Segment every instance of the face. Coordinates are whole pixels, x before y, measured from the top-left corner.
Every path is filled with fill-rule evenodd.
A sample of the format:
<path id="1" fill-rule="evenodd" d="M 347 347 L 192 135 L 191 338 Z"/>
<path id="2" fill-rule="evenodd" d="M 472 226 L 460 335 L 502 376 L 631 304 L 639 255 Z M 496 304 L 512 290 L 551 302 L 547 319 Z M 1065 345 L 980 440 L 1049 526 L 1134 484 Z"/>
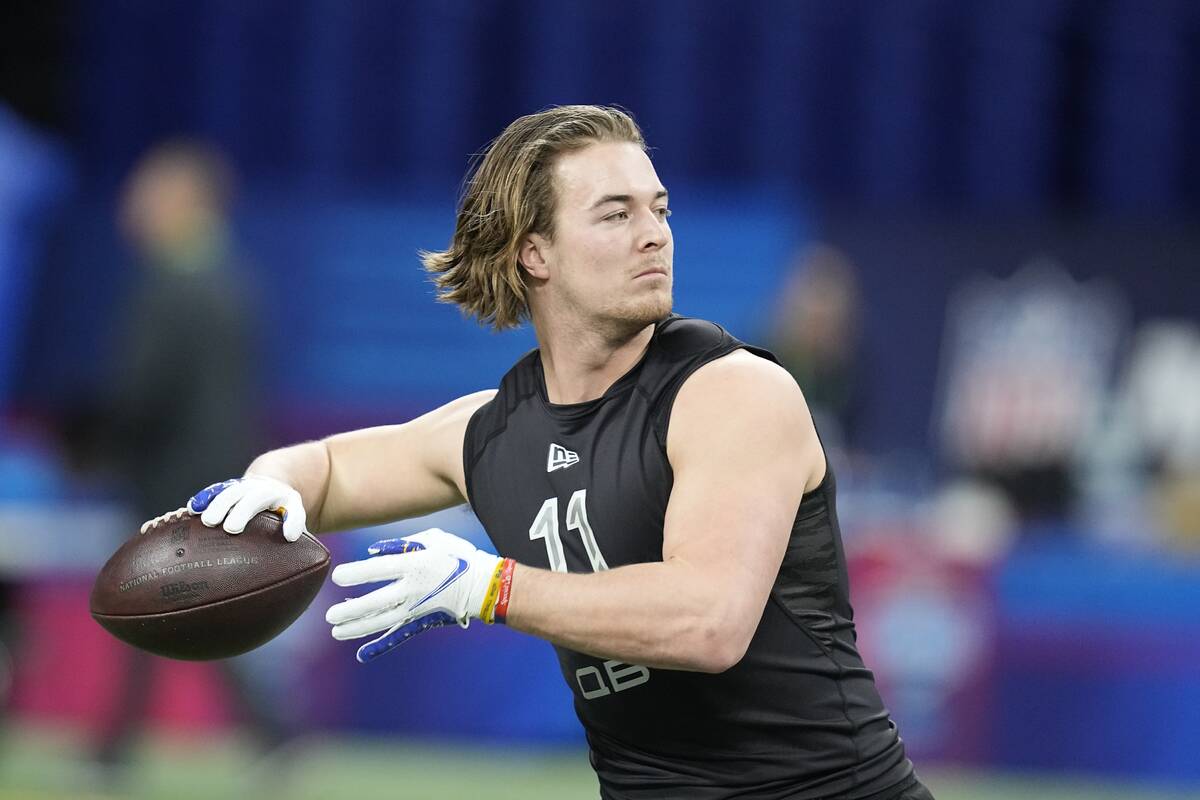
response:
<path id="1" fill-rule="evenodd" d="M 134 176 L 127 190 L 121 215 L 123 228 L 134 244 L 152 256 L 167 252 L 192 235 L 204 210 L 202 194 L 197 181 L 186 169 L 159 167 L 143 170 Z"/>
<path id="2" fill-rule="evenodd" d="M 566 313 L 618 336 L 631 334 L 671 313 L 673 241 L 668 221 L 668 196 L 645 152 L 632 143 L 597 143 L 561 156 L 555 164 L 556 209 L 552 241 L 540 236 L 531 236 L 536 252 L 522 251 L 532 257 L 525 262 L 533 279 L 531 301 L 550 313 Z"/>

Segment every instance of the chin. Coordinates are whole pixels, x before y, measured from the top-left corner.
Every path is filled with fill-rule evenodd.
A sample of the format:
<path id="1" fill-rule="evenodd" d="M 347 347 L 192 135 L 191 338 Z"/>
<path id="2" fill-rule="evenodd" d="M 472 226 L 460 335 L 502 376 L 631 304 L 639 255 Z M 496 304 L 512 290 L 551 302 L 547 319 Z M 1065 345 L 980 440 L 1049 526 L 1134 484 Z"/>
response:
<path id="1" fill-rule="evenodd" d="M 639 330 L 647 325 L 657 322 L 670 314 L 673 306 L 673 298 L 669 291 L 657 292 L 650 296 L 640 298 L 625 309 L 622 318 L 633 328 Z"/>
<path id="2" fill-rule="evenodd" d="M 605 337 L 617 341 L 625 340 L 664 318 L 672 312 L 672 294 L 668 288 L 655 291 L 643 293 L 639 296 L 627 299 L 622 304 L 610 306 L 591 315 L 591 325 L 601 331 Z"/>

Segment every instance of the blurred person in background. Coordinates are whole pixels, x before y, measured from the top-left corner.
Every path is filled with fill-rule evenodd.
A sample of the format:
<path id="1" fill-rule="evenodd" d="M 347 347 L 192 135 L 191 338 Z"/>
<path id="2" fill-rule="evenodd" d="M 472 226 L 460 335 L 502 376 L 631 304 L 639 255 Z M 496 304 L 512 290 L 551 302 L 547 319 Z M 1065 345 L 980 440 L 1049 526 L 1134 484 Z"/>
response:
<path id="1" fill-rule="evenodd" d="M 253 360 L 255 351 L 245 263 L 235 249 L 228 216 L 235 176 L 223 155 L 202 141 L 172 140 L 154 147 L 135 166 L 125 185 L 119 208 L 119 229 L 136 256 L 138 276 L 127 303 L 122 307 L 105 400 L 88 424 L 95 428 L 87 433 L 75 419 L 74 448 L 90 446 L 116 471 L 140 519 L 149 516 L 212 475 L 243 469 L 256 451 L 259 427 Z M 134 734 L 146 715 L 156 657 L 122 645 L 127 657 L 114 715 L 102 733 L 97 754 L 102 764 L 128 761 Z M 286 738 L 283 717 L 237 659 L 217 662 L 237 709 L 244 711 L 253 734 L 269 749 Z"/>
<path id="2" fill-rule="evenodd" d="M 445 299 L 500 330 L 531 319 L 540 346 L 510 369 L 498 389 L 465 396 L 406 424 L 357 431 L 266 453 L 242 477 L 207 487 L 187 504 L 206 523 L 236 535 L 258 510 L 285 507 L 284 536 L 294 542 L 307 524 L 322 533 L 416 515 L 468 502 L 505 558 L 482 552 L 461 538 L 437 529 L 377 543 L 366 560 L 338 566 L 332 578 L 341 586 L 388 582 L 374 592 L 336 604 L 326 615 L 336 639 L 375 638 L 358 648 L 359 661 L 370 661 L 432 627 L 501 622 L 554 643 L 588 741 L 603 798 L 838 798 L 929 800 L 857 650 L 830 471 L 799 387 L 769 353 L 738 341 L 714 323 L 672 315 L 673 246 L 667 198 L 635 121 L 617 108 L 567 105 L 517 119 L 491 144 L 466 186 L 451 247 L 424 257 Z"/>
<path id="3" fill-rule="evenodd" d="M 861 401 L 861 372 L 858 366 L 860 299 L 856 270 L 846 253 L 833 245 L 817 244 L 797 254 L 781 294 L 781 299 L 772 324 L 772 350 L 801 387 L 827 450 L 843 450 L 855 442 Z"/>
<path id="4" fill-rule="evenodd" d="M 1103 423 L 1090 441 L 1086 462 L 1087 501 L 1093 527 L 1106 537 L 1138 537 L 1192 551 L 1200 546 L 1200 327 L 1190 321 L 1157 319 L 1144 322 L 1135 333 L 1122 376 Z"/>

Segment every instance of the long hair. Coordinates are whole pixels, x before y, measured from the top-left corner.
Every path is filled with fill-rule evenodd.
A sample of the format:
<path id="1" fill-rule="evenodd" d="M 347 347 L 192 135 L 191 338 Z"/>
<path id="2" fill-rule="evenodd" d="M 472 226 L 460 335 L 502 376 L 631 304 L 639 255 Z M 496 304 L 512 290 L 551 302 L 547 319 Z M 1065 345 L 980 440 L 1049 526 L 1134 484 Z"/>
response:
<path id="1" fill-rule="evenodd" d="M 520 246 L 532 232 L 552 239 L 555 198 L 552 169 L 557 157 L 596 142 L 629 142 L 647 149 L 640 129 L 631 116 L 620 108 L 590 105 L 556 106 L 515 120 L 485 150 L 466 179 L 450 247 L 443 251 L 420 253 L 424 265 L 438 288 L 438 300 L 452 303 L 484 324 L 500 330 L 517 327 L 529 314 L 524 273 L 518 261 Z"/>

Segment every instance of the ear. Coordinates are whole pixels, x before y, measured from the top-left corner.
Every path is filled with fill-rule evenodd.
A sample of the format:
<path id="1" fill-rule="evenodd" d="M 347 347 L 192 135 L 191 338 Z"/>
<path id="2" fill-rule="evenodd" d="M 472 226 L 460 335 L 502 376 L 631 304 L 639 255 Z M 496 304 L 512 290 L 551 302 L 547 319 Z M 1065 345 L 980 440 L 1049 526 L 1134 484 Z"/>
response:
<path id="1" fill-rule="evenodd" d="M 518 260 L 527 273 L 534 278 L 544 280 L 549 277 L 549 273 L 546 256 L 546 252 L 549 242 L 542 236 L 538 234 L 529 234 L 522 243 L 518 251 Z"/>

